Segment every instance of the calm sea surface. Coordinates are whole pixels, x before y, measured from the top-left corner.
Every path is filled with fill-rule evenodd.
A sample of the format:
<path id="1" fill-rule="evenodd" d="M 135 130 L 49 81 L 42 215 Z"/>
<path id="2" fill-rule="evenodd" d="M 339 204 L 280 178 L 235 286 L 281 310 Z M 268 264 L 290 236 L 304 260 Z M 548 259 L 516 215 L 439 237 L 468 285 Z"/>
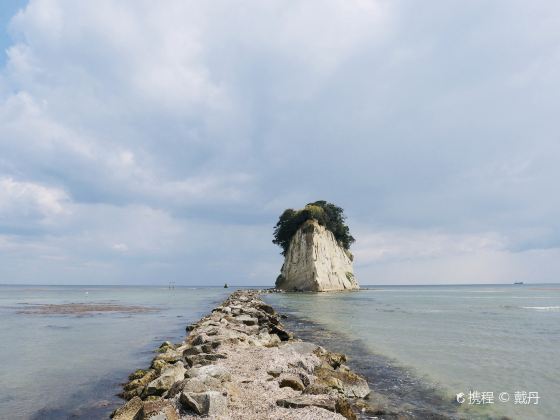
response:
<path id="1" fill-rule="evenodd" d="M 106 418 L 121 401 L 114 395 L 121 391 L 120 385 L 134 369 L 147 367 L 154 355 L 153 350 L 164 340 L 179 342 L 185 337 L 185 325 L 200 318 L 216 304 L 224 299 L 229 292 L 219 288 L 196 288 L 178 287 L 174 289 L 152 287 L 38 286 L 31 287 L 0 286 L 0 419 L 27 419 Z M 104 313 L 92 315 L 42 315 L 17 313 L 34 304 L 58 304 L 62 303 L 105 303 L 125 305 L 143 305 L 156 311 L 143 313 Z"/>
<path id="2" fill-rule="evenodd" d="M 444 402 L 454 401 L 458 393 L 465 393 L 465 401 L 457 411 L 467 418 L 493 418 L 504 414 L 514 419 L 560 419 L 560 285 L 549 285 L 375 287 L 357 292 L 322 294 L 280 294 L 267 296 L 266 300 L 297 318 L 318 323 L 328 333 L 336 333 L 336 346 L 358 358 L 362 368 L 370 371 L 372 382 L 382 388 L 387 396 L 394 400 L 417 399 L 420 404 L 432 404 L 445 412 L 446 405 L 433 401 L 415 387 L 428 391 L 434 388 Z M 478 402 L 476 392 L 493 392 L 494 404 L 469 404 L 469 391 L 473 391 L 471 402 Z M 523 392 L 538 392 L 538 406 L 533 397 L 530 404 L 519 404 L 523 399 Z M 504 400 L 510 397 L 508 402 L 498 401 L 501 393 Z"/>
<path id="3" fill-rule="evenodd" d="M 347 352 L 376 389 L 398 405 L 411 401 L 431 412 L 453 413 L 459 405 L 452 403 L 457 393 L 465 393 L 465 402 L 457 410 L 467 418 L 492 418 L 502 414 L 517 419 L 558 419 L 560 414 L 560 285 L 506 286 L 460 286 L 376 287 L 358 292 L 325 294 L 286 294 L 266 295 L 266 300 L 291 315 L 287 322 L 301 337 L 315 339 L 334 349 Z M 120 403 L 115 395 L 128 374 L 136 368 L 147 366 L 153 356 L 153 350 L 162 340 L 181 341 L 186 324 L 198 319 L 226 297 L 233 289 L 177 287 L 173 290 L 153 287 L 0 286 L 0 418 L 23 419 L 104 418 Z M 105 303 L 146 306 L 156 311 L 143 313 L 106 313 L 82 316 L 21 314 L 30 305 L 48 303 Z M 468 404 L 468 391 L 493 392 L 495 403 L 476 406 Z M 515 392 L 538 392 L 539 404 L 515 404 Z M 499 394 L 507 392 L 511 401 L 499 402 Z"/>

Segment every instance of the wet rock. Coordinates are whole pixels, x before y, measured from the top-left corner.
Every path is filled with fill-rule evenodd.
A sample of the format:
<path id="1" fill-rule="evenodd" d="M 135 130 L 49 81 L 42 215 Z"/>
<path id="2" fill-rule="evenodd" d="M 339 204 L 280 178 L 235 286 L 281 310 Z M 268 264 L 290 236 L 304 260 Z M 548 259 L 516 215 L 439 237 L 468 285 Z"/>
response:
<path id="1" fill-rule="evenodd" d="M 322 358 L 332 367 L 335 369 L 339 368 L 340 366 L 346 362 L 347 362 L 347 358 L 345 354 L 326 351 Z"/>
<path id="2" fill-rule="evenodd" d="M 174 350 L 175 348 L 175 347 L 172 343 L 168 341 L 165 341 L 159 346 L 158 351 L 161 352 L 165 352 L 169 350 L 169 349 Z"/>
<path id="3" fill-rule="evenodd" d="M 301 380 L 298 376 L 294 375 L 286 375 L 281 378 L 279 382 L 279 386 L 282 388 L 283 387 L 289 387 L 295 390 L 299 391 L 303 391 L 305 387 Z"/>
<path id="4" fill-rule="evenodd" d="M 345 417 L 346 419 L 351 420 L 357 420 L 357 417 L 347 399 L 341 398 L 336 401 L 335 406 L 335 411 Z"/>
<path id="5" fill-rule="evenodd" d="M 223 393 L 216 391 L 208 391 L 206 392 L 198 393 L 182 392 L 179 398 L 180 403 L 187 409 L 189 409 L 200 415 L 209 416 L 226 416 L 228 412 L 227 407 L 227 398 Z"/>
<path id="6" fill-rule="evenodd" d="M 287 341 L 294 337 L 293 336 L 290 332 L 286 331 L 282 326 L 278 325 L 272 325 L 269 330 L 270 335 L 271 334 L 275 334 L 279 337 L 281 341 Z"/>
<path id="7" fill-rule="evenodd" d="M 111 417 L 115 420 L 140 420 L 142 415 L 143 402 L 140 398 L 136 396 L 129 401 L 123 406 L 114 411 Z"/>
<path id="8" fill-rule="evenodd" d="M 325 386 L 339 390 L 343 394 L 348 397 L 352 397 L 363 398 L 370 393 L 369 385 L 365 379 L 352 371 L 344 365 L 342 365 L 337 369 L 333 369 L 330 365 L 323 363 L 322 365 L 317 367 L 314 372 L 315 376 L 317 377 L 316 384 Z"/>
<path id="9" fill-rule="evenodd" d="M 139 369 L 134 372 L 135 373 L 130 374 L 128 378 L 131 381 L 142 378 L 142 377 L 146 375 L 147 371 L 142 369 Z"/>
<path id="10" fill-rule="evenodd" d="M 150 369 L 141 377 L 137 379 L 131 381 L 124 385 L 123 388 L 125 391 L 129 391 L 135 388 L 142 387 L 146 385 L 150 382 L 156 378 L 157 374 L 155 370 L 151 369 Z"/>
<path id="11" fill-rule="evenodd" d="M 164 369 L 169 366 L 169 362 L 168 364 L 166 361 L 159 359 L 155 359 L 152 361 L 151 368 L 154 370 L 159 373 L 160 372 Z"/>
<path id="12" fill-rule="evenodd" d="M 257 306 L 259 310 L 263 311 L 270 315 L 274 315 L 275 314 L 275 310 L 269 305 L 265 303 L 259 303 Z"/>

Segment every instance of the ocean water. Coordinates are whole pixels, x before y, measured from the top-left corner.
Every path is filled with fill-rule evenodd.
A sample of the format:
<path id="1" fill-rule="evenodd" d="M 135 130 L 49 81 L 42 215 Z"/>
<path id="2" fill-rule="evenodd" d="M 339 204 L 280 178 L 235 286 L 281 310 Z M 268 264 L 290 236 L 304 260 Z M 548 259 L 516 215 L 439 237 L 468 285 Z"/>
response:
<path id="1" fill-rule="evenodd" d="M 506 415 L 513 419 L 558 419 L 560 411 L 560 285 L 501 286 L 401 286 L 373 287 L 357 292 L 322 294 L 265 294 L 264 299 L 290 316 L 284 322 L 300 336 L 349 355 L 353 366 L 366 375 L 372 386 L 397 407 L 409 411 L 422 420 L 434 413 L 469 419 L 497 418 Z M 122 402 L 116 395 L 130 372 L 148 365 L 154 355 L 153 351 L 163 340 L 178 341 L 183 340 L 186 325 L 199 319 L 231 293 L 232 289 L 178 287 L 173 290 L 154 287 L 0 286 L 0 419 L 103 419 Z M 18 313 L 38 304 L 56 304 L 60 303 L 97 303 L 145 306 L 150 312 L 50 315 Z M 468 405 L 468 391 L 494 392 L 494 404 Z M 515 392 L 538 392 L 539 405 L 514 404 Z M 454 402 L 459 392 L 465 393 L 466 401 L 461 405 Z M 499 402 L 498 395 L 505 392 L 510 396 L 510 402 Z"/>
<path id="2" fill-rule="evenodd" d="M 152 287 L 38 286 L 30 287 L 0 286 L 0 419 L 65 419 L 70 418 L 93 419 L 106 418 L 122 402 L 115 394 L 121 391 L 120 385 L 134 369 L 147 367 L 154 355 L 153 350 L 164 340 L 179 342 L 185 337 L 185 325 L 197 320 L 225 298 L 232 289 L 178 287 L 174 289 Z M 35 304 L 59 304 L 64 303 L 106 303 L 124 305 L 141 305 L 153 310 L 145 313 L 106 313 L 79 315 L 46 315 L 17 313 L 29 309 Z"/>
<path id="3" fill-rule="evenodd" d="M 514 419 L 560 419 L 560 285 L 543 285 L 455 286 L 404 286 L 370 287 L 366 290 L 325 294 L 283 294 L 267 295 L 266 300 L 290 315 L 288 323 L 300 336 L 313 339 L 340 351 L 348 353 L 361 370 L 367 374 L 372 385 L 397 406 L 405 407 L 408 400 L 422 408 L 418 417 L 423 418 L 422 412 L 441 413 L 469 419 L 499 418 L 504 415 Z M 462 405 L 455 402 L 458 393 L 465 394 Z"/>

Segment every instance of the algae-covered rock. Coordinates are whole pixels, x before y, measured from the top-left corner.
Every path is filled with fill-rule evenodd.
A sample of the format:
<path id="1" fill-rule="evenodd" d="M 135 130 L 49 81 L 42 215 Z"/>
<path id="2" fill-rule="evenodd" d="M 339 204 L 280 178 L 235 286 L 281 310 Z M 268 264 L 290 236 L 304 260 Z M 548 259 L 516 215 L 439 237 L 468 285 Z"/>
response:
<path id="1" fill-rule="evenodd" d="M 351 420 L 357 420 L 357 417 L 347 399 L 343 398 L 341 398 L 336 401 L 335 406 L 335 411 L 345 417 L 346 419 Z"/>
<path id="2" fill-rule="evenodd" d="M 142 415 L 143 402 L 140 398 L 136 396 L 129 401 L 123 406 L 114 411 L 111 417 L 115 420 L 140 420 Z"/>
<path id="3" fill-rule="evenodd" d="M 370 393 L 370 389 L 366 379 L 357 374 L 344 365 L 341 365 L 338 369 L 334 369 L 326 363 L 324 363 L 315 369 L 314 373 L 316 377 L 316 384 L 321 385 L 338 390 L 347 397 L 353 397 L 364 398 Z"/>
<path id="4" fill-rule="evenodd" d="M 147 371 L 142 369 L 137 369 L 134 373 L 130 374 L 128 378 L 132 381 L 132 380 L 139 379 L 146 375 Z"/>

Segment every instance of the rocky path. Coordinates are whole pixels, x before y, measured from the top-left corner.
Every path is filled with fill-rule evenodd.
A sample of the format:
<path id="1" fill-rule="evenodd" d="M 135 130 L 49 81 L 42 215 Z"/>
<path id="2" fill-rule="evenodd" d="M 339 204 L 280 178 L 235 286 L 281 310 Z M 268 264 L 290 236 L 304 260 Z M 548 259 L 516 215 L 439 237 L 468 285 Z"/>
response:
<path id="1" fill-rule="evenodd" d="M 149 369 L 137 371 L 130 375 L 130 382 L 124 385 L 122 395 L 128 402 L 112 414 L 115 420 L 133 420 L 148 419 L 169 420 L 198 418 L 202 416 L 218 419 L 354 419 L 361 400 L 370 393 L 366 380 L 346 367 L 344 355 L 330 352 L 319 346 L 295 339 L 282 325 L 280 316 L 259 298 L 259 291 L 244 290 L 235 292 L 209 315 L 187 328 L 189 333 L 185 341 L 178 345 L 165 342 L 160 348 Z"/>

